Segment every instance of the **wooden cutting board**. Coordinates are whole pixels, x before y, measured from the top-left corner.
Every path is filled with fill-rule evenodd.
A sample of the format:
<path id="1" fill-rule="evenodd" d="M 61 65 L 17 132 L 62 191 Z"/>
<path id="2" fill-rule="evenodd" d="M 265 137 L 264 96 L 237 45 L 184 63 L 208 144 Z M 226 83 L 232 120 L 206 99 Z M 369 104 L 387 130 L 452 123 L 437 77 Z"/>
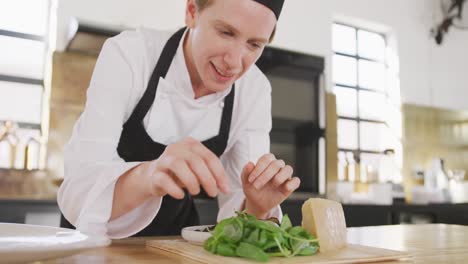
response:
<path id="1" fill-rule="evenodd" d="M 411 257 L 408 253 L 404 252 L 351 244 L 345 248 L 334 252 L 321 253 L 311 256 L 301 256 L 289 258 L 271 258 L 268 263 L 314 263 L 326 264 L 357 263 L 372 262 L 403 259 L 407 259 Z M 212 254 L 206 251 L 200 246 L 191 244 L 182 239 L 175 240 L 151 240 L 147 242 L 147 246 L 157 250 L 174 254 L 202 263 L 217 263 L 230 264 L 253 263 L 258 263 L 241 258 L 225 257 Z"/>

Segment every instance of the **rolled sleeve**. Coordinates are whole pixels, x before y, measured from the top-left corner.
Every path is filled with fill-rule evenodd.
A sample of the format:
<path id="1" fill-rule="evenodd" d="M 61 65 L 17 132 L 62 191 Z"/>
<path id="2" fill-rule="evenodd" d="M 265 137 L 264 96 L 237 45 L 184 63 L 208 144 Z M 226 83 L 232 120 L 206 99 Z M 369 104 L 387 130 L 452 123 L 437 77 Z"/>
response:
<path id="1" fill-rule="evenodd" d="M 65 218 L 79 230 L 88 233 L 107 236 L 111 238 L 118 238 L 127 237 L 138 232 L 150 223 L 156 215 L 160 207 L 162 198 L 155 197 L 148 200 L 130 212 L 110 222 L 115 185 L 120 176 L 129 170 L 140 164 L 140 162 L 126 162 L 120 158 L 117 152 L 117 148 L 123 124 L 129 115 L 129 103 L 132 96 L 133 72 L 127 59 L 118 42 L 114 39 L 109 39 L 103 47 L 96 64 L 87 94 L 87 99 L 84 111 L 74 127 L 71 139 L 65 147 L 65 169 L 64 180 L 59 190 L 57 198 L 58 204 Z"/>

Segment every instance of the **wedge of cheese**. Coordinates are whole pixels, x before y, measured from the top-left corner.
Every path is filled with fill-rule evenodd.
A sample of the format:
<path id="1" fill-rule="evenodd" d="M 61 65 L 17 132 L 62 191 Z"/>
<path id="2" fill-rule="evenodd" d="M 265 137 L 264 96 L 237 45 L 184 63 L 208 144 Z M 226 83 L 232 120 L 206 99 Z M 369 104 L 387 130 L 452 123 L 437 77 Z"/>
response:
<path id="1" fill-rule="evenodd" d="M 302 205 L 302 227 L 306 229 L 306 231 L 318 238 L 320 247 L 318 251 L 323 252 L 337 250 L 346 246 L 347 242 L 347 235 L 346 224 L 343 209 L 341 204 L 335 201 L 317 198 L 310 198 Z"/>

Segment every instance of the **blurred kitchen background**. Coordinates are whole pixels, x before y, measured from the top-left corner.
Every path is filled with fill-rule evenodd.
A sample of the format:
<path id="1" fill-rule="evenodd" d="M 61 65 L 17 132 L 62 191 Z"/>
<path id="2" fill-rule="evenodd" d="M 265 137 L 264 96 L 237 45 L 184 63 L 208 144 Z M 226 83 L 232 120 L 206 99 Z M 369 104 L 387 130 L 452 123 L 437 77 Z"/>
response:
<path id="1" fill-rule="evenodd" d="M 436 222 L 468 225 L 468 183 L 465 179 L 468 161 L 468 8 L 464 0 L 292 0 L 286 1 L 274 41 L 265 51 L 257 64 L 271 80 L 273 104 L 272 152 L 294 166 L 296 173 L 302 180 L 302 187 L 283 204 L 283 210 L 299 225 L 300 207 L 305 199 L 312 196 L 324 196 L 341 201 L 344 205 L 348 226 Z M 105 40 L 127 29 L 147 27 L 165 30 L 174 30 L 184 25 L 185 0 L 96 1 L 86 0 L 5 0 L 0 2 L 0 221 L 58 226 L 60 214 L 55 200 L 57 189 L 63 178 L 63 148 L 70 136 L 74 124 L 84 107 L 87 89 L 97 57 Z M 197 201 L 203 223 L 214 223 L 217 211 L 216 201 L 199 197 Z"/>

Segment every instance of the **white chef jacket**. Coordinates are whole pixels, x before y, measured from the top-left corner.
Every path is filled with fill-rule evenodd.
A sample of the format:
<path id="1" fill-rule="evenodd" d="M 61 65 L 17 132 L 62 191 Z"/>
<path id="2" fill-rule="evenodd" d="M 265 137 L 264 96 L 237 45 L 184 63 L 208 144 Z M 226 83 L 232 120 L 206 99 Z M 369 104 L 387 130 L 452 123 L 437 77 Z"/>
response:
<path id="1" fill-rule="evenodd" d="M 114 189 L 117 179 L 127 171 L 141 163 L 139 162 L 126 162 L 116 153 L 123 125 L 129 117 L 143 94 L 163 48 L 172 33 L 142 28 L 134 31 L 126 31 L 106 41 L 97 61 L 87 94 L 86 106 L 75 126 L 70 140 L 65 147 L 65 173 L 64 180 L 58 192 L 58 204 L 66 219 L 81 231 L 103 235 L 113 238 L 123 238 L 133 235 L 149 225 L 157 214 L 164 197 L 152 197 L 136 208 L 116 219 L 109 221 L 111 214 Z M 264 74 L 254 64 L 236 83 L 236 90 L 229 138 L 226 150 L 220 159 L 230 180 L 231 191 L 230 195 L 218 194 L 219 209 L 218 220 L 233 216 L 236 210 L 240 210 L 245 198 L 240 177 L 243 168 L 248 161 L 256 162 L 261 155 L 269 152 L 269 132 L 271 128 L 271 86 Z M 195 99 L 184 57 L 181 40 L 176 54 L 165 78 L 160 78 L 154 103 L 144 119 L 144 125 L 148 133 L 154 141 L 167 145 L 181 140 L 189 136 L 201 141 L 211 138 L 219 133 L 224 98 L 232 88 Z M 281 209 L 279 206 L 271 211 L 269 216 L 281 218 Z M 128 190 L 128 195 L 132 195 L 132 190 Z"/>

